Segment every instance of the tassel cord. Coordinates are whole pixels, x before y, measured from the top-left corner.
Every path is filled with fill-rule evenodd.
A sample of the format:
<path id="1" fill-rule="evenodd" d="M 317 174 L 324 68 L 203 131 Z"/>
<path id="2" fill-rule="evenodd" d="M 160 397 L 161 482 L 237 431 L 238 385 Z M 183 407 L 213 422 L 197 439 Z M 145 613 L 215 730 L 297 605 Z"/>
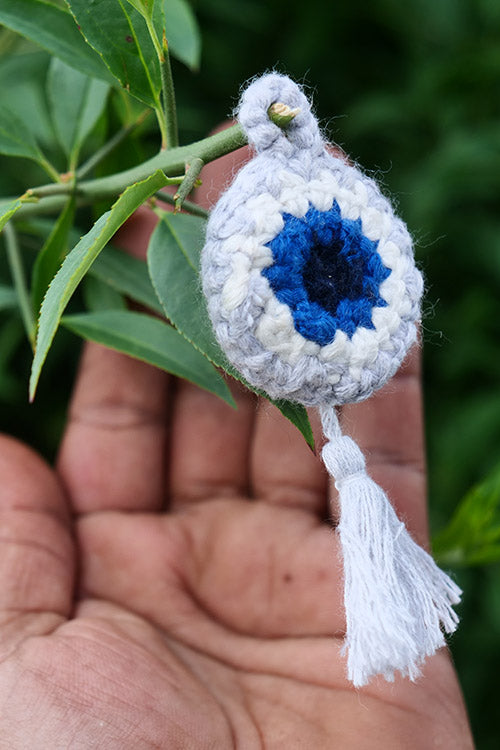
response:
<path id="1" fill-rule="evenodd" d="M 342 434 L 335 409 L 323 406 L 320 411 L 324 432 L 328 440 L 322 451 L 323 460 L 338 489 L 341 513 L 338 527 L 344 563 L 344 601 L 346 613 L 346 642 L 348 678 L 357 686 L 362 686 L 378 673 L 391 681 L 397 671 L 413 680 L 419 676 L 422 661 L 445 644 L 443 631 L 453 633 L 459 620 L 451 606 L 460 600 L 461 591 L 451 579 L 437 567 L 431 556 L 413 540 L 402 521 L 398 518 L 383 490 L 367 475 L 365 460 L 359 448 L 351 438 Z"/>

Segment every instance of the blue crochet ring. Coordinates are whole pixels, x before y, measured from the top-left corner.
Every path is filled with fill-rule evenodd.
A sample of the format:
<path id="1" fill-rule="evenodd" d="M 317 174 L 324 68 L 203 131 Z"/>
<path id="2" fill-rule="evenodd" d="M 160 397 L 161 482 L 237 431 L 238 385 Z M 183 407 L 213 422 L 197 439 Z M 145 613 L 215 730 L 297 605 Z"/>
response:
<path id="1" fill-rule="evenodd" d="M 361 221 L 342 218 L 338 203 L 334 201 L 331 210 L 321 211 L 311 207 L 302 219 L 284 212 L 284 227 L 268 245 L 273 255 L 273 265 L 262 270 L 278 300 L 290 308 L 296 330 L 305 338 L 323 346 L 332 342 L 339 328 L 351 339 L 358 326 L 373 329 L 372 314 L 373 307 L 384 307 L 388 304 L 380 295 L 380 284 L 392 273 L 383 263 L 377 249 L 378 242 L 370 240 L 363 234 Z"/>

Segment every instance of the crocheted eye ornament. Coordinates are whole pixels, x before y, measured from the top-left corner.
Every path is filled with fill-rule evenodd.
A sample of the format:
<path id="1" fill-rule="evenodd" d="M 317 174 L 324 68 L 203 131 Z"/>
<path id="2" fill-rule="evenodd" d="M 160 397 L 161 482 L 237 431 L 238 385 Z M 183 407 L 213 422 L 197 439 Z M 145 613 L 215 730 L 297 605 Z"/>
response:
<path id="1" fill-rule="evenodd" d="M 367 683 L 377 673 L 391 680 L 397 670 L 415 680 L 423 660 L 444 644 L 443 631 L 453 633 L 459 621 L 451 606 L 459 602 L 461 592 L 408 533 L 383 492 L 366 473 L 364 457 L 354 441 L 341 433 L 334 406 L 366 399 L 394 375 L 416 337 L 423 286 L 421 275 L 414 264 L 411 236 L 373 180 L 328 151 L 302 89 L 285 76 L 270 73 L 252 82 L 243 93 L 237 117 L 256 153 L 219 200 L 210 217 L 202 260 L 203 286 L 215 334 L 228 359 L 250 384 L 267 392 L 271 398 L 284 398 L 309 406 L 318 406 L 327 442 L 322 451 L 323 462 L 336 481 L 341 511 L 338 532 L 344 561 L 347 668 L 349 678 L 357 687 Z M 284 131 L 269 119 L 268 107 L 279 102 L 298 112 Z"/>

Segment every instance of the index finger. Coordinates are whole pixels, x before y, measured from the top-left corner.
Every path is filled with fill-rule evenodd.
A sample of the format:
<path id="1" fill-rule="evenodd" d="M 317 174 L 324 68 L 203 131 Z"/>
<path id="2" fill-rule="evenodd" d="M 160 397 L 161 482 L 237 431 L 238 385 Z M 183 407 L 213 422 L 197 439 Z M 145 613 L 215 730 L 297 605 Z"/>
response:
<path id="1" fill-rule="evenodd" d="M 166 464 L 167 418 L 169 391 L 169 379 L 165 373 L 145 363 L 92 343 L 85 346 L 69 411 L 69 419 L 59 452 L 58 470 L 77 513 L 105 510 L 147 511 L 160 509 L 165 501 L 166 487 Z M 145 257 L 148 240 L 157 220 L 149 210 L 140 209 L 120 232 L 119 247 L 138 257 Z"/>

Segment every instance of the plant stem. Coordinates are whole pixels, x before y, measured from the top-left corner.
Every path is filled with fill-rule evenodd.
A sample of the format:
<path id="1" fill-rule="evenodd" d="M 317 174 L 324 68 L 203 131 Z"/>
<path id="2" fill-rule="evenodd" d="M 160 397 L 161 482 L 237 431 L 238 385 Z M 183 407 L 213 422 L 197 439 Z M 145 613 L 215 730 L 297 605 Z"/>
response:
<path id="1" fill-rule="evenodd" d="M 168 49 L 168 44 L 164 33 L 163 36 L 163 43 L 161 46 L 151 18 L 148 14 L 143 14 L 152 41 L 158 58 L 161 73 L 162 95 L 162 105 L 161 112 L 157 109 L 157 115 L 160 126 L 162 138 L 162 149 L 171 148 L 178 146 L 178 141 L 177 120 L 174 89 Z"/>
<path id="2" fill-rule="evenodd" d="M 66 182 L 65 183 L 51 184 L 29 189 L 23 197 L 23 200 L 37 201 L 37 199 L 42 199 L 51 196 L 67 195 L 74 192 L 77 195 L 84 195 L 87 191 L 88 186 L 94 183 L 100 183 L 99 179 L 76 184 L 74 180 L 70 183 Z M 185 174 L 184 176 L 166 177 L 166 185 L 180 185 L 185 178 Z M 98 199 L 103 199 L 107 197 L 112 197 L 112 194 L 106 191 L 97 193 L 93 196 Z M 68 189 L 68 185 L 72 185 L 72 189 Z"/>
<path id="3" fill-rule="evenodd" d="M 8 222 L 4 228 L 5 243 L 9 267 L 17 294 L 21 315 L 27 336 L 33 350 L 35 343 L 35 331 L 36 327 L 29 293 L 16 232 L 11 222 Z"/>
<path id="4" fill-rule="evenodd" d="M 187 146 L 177 147 L 166 150 L 162 149 L 157 155 L 134 167 L 109 176 L 77 183 L 76 187 L 71 183 L 59 181 L 55 184 L 44 185 L 27 190 L 25 195 L 40 198 L 36 203 L 26 203 L 17 212 L 16 217 L 51 213 L 59 211 L 65 203 L 65 196 L 74 191 L 77 197 L 78 205 L 87 205 L 97 200 L 114 198 L 124 191 L 129 185 L 147 178 L 158 169 L 162 170 L 175 181 L 178 174 L 184 171 L 186 163 L 191 163 L 195 158 L 207 163 L 213 161 L 246 145 L 247 141 L 246 135 L 238 123 L 215 134 Z M 15 197 L 5 197 L 5 201 L 15 200 Z"/>
<path id="5" fill-rule="evenodd" d="M 61 176 L 52 164 L 44 157 L 43 160 L 40 160 L 39 163 L 50 177 L 52 178 L 54 182 L 58 184 L 61 183 Z"/>
<path id="6" fill-rule="evenodd" d="M 203 218 L 208 218 L 209 214 L 207 210 L 196 204 L 186 200 L 183 202 L 182 206 L 185 211 L 194 215 L 199 216 Z M 175 201 L 174 197 L 168 193 L 160 191 L 154 195 L 155 199 L 175 207 Z"/>
<path id="7" fill-rule="evenodd" d="M 89 173 L 140 125 L 144 122 L 147 117 L 151 114 L 151 110 L 147 109 L 140 114 L 136 121 L 129 125 L 122 128 L 108 141 L 99 149 L 83 164 L 79 168 L 76 172 L 76 178 L 81 179 Z"/>
<path id="8" fill-rule="evenodd" d="M 191 160 L 190 164 L 186 164 L 186 171 L 185 176 L 181 183 L 177 192 L 174 196 L 175 205 L 174 212 L 180 211 L 184 201 L 194 187 L 200 173 L 204 165 L 203 159 L 196 157 Z"/>
<path id="9" fill-rule="evenodd" d="M 164 111 L 162 107 L 159 98 L 158 102 L 154 109 L 157 119 L 160 131 L 161 137 L 161 148 L 164 149 L 166 148 L 166 144 L 168 140 L 168 134 L 167 123 Z"/>
<path id="10" fill-rule="evenodd" d="M 292 121 L 300 112 L 300 108 L 291 108 L 286 104 L 279 102 L 274 102 L 268 109 L 268 115 L 271 121 L 279 127 L 285 129 L 289 126 Z"/>
<path id="11" fill-rule="evenodd" d="M 186 163 L 197 157 L 208 163 L 247 144 L 247 140 L 241 126 L 238 124 L 190 145 L 160 151 L 157 155 L 137 166 L 119 173 L 105 177 L 82 182 L 76 185 L 75 191 L 79 205 L 89 204 L 98 199 L 108 199 L 119 195 L 126 187 L 151 175 L 158 169 L 162 169 L 167 175 L 175 176 L 184 171 Z M 60 210 L 64 204 L 66 195 L 73 191 L 73 184 L 62 183 L 41 186 L 27 191 L 27 195 L 40 196 L 38 203 L 28 203 L 19 208 L 16 217 L 50 213 Z"/>
<path id="12" fill-rule="evenodd" d="M 163 39 L 162 56 L 160 57 L 163 109 L 165 117 L 167 130 L 167 137 L 166 148 L 174 148 L 178 146 L 178 136 L 177 117 L 174 87 L 167 39 L 164 34 Z"/>

